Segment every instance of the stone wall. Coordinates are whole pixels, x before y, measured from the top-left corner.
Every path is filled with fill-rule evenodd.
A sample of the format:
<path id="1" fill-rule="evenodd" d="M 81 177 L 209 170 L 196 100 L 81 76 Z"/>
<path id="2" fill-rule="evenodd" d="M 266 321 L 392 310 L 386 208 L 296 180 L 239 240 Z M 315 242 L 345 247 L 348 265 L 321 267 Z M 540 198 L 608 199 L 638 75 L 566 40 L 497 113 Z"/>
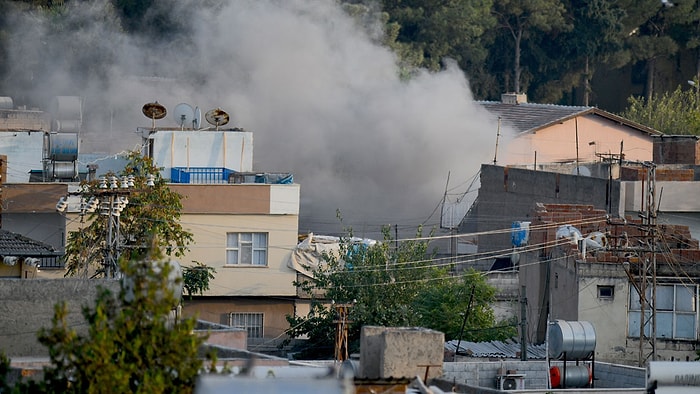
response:
<path id="1" fill-rule="evenodd" d="M 9 357 L 43 357 L 48 355 L 48 349 L 39 343 L 37 337 L 39 331 L 42 327 L 50 328 L 55 306 L 58 302 L 66 301 L 68 306 L 67 322 L 69 326 L 79 331 L 87 329 L 87 324 L 84 320 L 81 312 L 82 306 L 93 305 L 100 286 L 107 288 L 113 291 L 119 291 L 119 284 L 118 280 L 78 279 L 37 279 L 33 280 L 19 279 L 0 279 L 0 349 Z"/>

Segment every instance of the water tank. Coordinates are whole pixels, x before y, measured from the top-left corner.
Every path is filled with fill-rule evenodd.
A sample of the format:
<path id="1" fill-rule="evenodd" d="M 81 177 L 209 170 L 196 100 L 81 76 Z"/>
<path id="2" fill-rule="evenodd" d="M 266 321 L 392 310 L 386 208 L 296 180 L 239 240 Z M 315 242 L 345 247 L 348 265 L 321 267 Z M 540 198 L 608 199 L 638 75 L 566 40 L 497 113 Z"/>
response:
<path id="1" fill-rule="evenodd" d="M 78 154 L 78 133 L 50 133 L 48 141 L 48 158 L 55 161 L 73 161 L 77 160 Z"/>
<path id="2" fill-rule="evenodd" d="M 3 110 L 10 110 L 14 108 L 13 103 L 13 101 L 11 97 L 0 97 L 0 109 Z"/>
<path id="3" fill-rule="evenodd" d="M 82 120 L 82 111 L 81 100 L 79 96 L 55 96 L 50 105 L 50 111 L 52 114 L 54 119 L 63 120 Z"/>
<path id="4" fill-rule="evenodd" d="M 529 239 L 529 227 L 531 222 L 528 221 L 524 222 L 520 221 L 516 221 L 512 223 L 511 238 L 513 246 L 518 247 L 527 246 Z"/>
<path id="5" fill-rule="evenodd" d="M 658 387 L 669 387 L 680 388 L 684 386 L 694 386 L 696 391 L 700 391 L 698 388 L 700 385 L 700 363 L 696 362 L 683 362 L 661 361 L 650 361 L 647 368 L 647 388 Z"/>
<path id="6" fill-rule="evenodd" d="M 592 374 L 590 368 L 585 365 L 567 365 L 564 376 L 564 367 L 552 366 L 550 369 L 550 379 L 552 388 L 562 388 L 583 387 L 590 384 L 592 381 Z"/>
<path id="7" fill-rule="evenodd" d="M 558 320 L 549 324 L 549 354 L 550 358 L 557 359 L 563 358 L 566 353 L 566 360 L 581 359 L 585 359 L 592 355 L 596 345 L 595 330 L 592 324 L 586 321 L 570 321 Z"/>
<path id="8" fill-rule="evenodd" d="M 78 175 L 78 173 L 74 162 L 47 162 L 44 169 L 46 178 L 51 180 L 64 179 L 62 180 L 75 179 Z"/>
<path id="9" fill-rule="evenodd" d="M 81 125 L 81 121 L 76 119 L 70 120 L 60 120 L 54 119 L 52 122 L 51 130 L 55 132 L 79 132 Z"/>

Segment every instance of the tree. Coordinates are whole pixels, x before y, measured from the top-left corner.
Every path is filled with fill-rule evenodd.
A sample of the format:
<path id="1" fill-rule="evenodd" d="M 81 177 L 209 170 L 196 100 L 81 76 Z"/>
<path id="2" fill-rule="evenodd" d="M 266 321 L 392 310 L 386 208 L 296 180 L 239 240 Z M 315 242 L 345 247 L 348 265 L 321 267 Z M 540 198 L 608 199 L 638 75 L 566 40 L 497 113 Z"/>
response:
<path id="1" fill-rule="evenodd" d="M 495 317 L 493 309 L 489 306 L 495 299 L 496 290 L 486 282 L 485 276 L 476 271 L 471 269 L 449 280 L 439 281 L 423 288 L 417 298 L 413 307 L 417 314 L 418 324 L 443 332 L 447 341 L 461 339 L 468 341 L 502 340 L 514 337 L 518 334 L 513 322 L 502 322 L 495 326 Z M 463 325 L 467 328 L 462 332 Z M 467 320 L 464 325 L 465 315 Z"/>
<path id="2" fill-rule="evenodd" d="M 193 240 L 192 234 L 184 229 L 179 222 L 182 207 L 180 194 L 170 190 L 151 158 L 141 156 L 138 151 L 129 153 L 129 161 L 119 176 L 133 176 L 134 190 L 128 197 L 129 202 L 119 216 L 120 238 L 118 243 L 123 246 L 127 258 L 144 255 L 150 247 L 149 241 L 155 237 L 158 243 L 157 247 L 163 249 L 166 255 L 180 257 L 188 250 L 188 246 Z M 108 229 L 108 221 L 98 211 L 88 216 L 88 224 L 79 231 L 71 232 L 68 236 L 65 259 L 68 276 L 85 275 L 90 265 L 96 266 L 98 275 L 102 275 L 105 262 L 105 239 Z M 88 201 L 90 197 L 100 195 L 99 181 L 81 183 L 84 201 Z M 154 178 L 154 186 L 147 187 L 149 176 Z"/>
<path id="3" fill-rule="evenodd" d="M 184 284 L 183 289 L 190 299 L 193 294 L 198 294 L 203 295 L 203 292 L 209 290 L 209 281 L 214 278 L 215 269 L 199 262 L 196 261 L 194 266 L 183 267 L 183 280 Z"/>
<path id="4" fill-rule="evenodd" d="M 631 96 L 628 100 L 629 106 L 620 115 L 624 117 L 653 128 L 666 134 L 685 135 L 700 135 L 700 92 L 697 78 L 694 89 L 683 89 L 679 85 L 674 92 L 654 95 L 653 99 Z"/>
<path id="5" fill-rule="evenodd" d="M 134 260 L 122 260 L 121 269 L 126 280 L 122 280 L 119 295 L 102 288 L 93 307 L 83 307 L 83 315 L 87 324 L 87 333 L 79 333 L 67 324 L 66 318 L 67 310 L 65 303 L 56 305 L 51 327 L 40 331 L 38 340 L 49 349 L 50 366 L 44 368 L 44 381 L 24 383 L 19 389 L 24 388 L 26 392 L 51 393 L 187 393 L 193 392 L 194 382 L 203 365 L 198 355 L 198 349 L 205 339 L 193 334 L 195 319 L 174 320 L 173 307 L 178 303 L 180 295 L 173 292 L 173 284 L 169 278 L 170 266 L 154 244 L 154 249 Z"/>
<path id="6" fill-rule="evenodd" d="M 412 326 L 420 324 L 428 328 L 443 329 L 445 321 L 433 319 L 434 315 L 424 312 L 431 307 L 444 308 L 443 302 L 451 302 L 450 297 L 441 298 L 429 289 L 436 288 L 449 293 L 456 293 L 454 285 L 461 283 L 452 279 L 448 272 L 449 264 L 436 264 L 428 250 L 428 241 L 421 237 L 422 230 L 418 229 L 417 240 L 398 241 L 391 238 L 389 227 L 384 227 L 384 242 L 368 243 L 353 237 L 351 232 L 341 239 L 338 254 L 324 254 L 324 262 L 317 268 L 312 269 L 312 278 L 294 283 L 302 292 L 311 295 L 311 312 L 306 316 L 286 316 L 291 327 L 285 332 L 292 338 L 308 335 L 307 351 L 302 351 L 305 357 L 327 357 L 333 353 L 336 313 L 331 301 L 340 304 L 352 303 L 348 318 L 351 323 L 348 332 L 350 347 L 356 350 L 362 325 L 395 326 Z M 493 327 L 493 318 L 482 314 L 489 309 L 484 300 L 489 299 L 487 295 L 477 297 L 473 308 L 474 316 L 469 322 L 469 328 L 485 328 L 474 323 Z M 461 323 L 460 317 L 456 314 L 444 318 L 453 318 Z M 479 292 L 487 287 L 479 286 Z"/>
<path id="7" fill-rule="evenodd" d="M 523 39 L 527 40 L 534 31 L 548 32 L 552 30 L 568 31 L 571 27 L 564 18 L 566 10 L 560 0 L 532 0 L 528 1 L 516 0 L 495 0 L 493 10 L 500 27 L 506 30 L 506 34 L 512 38 L 514 46 L 513 51 L 513 84 L 515 93 L 521 93 L 521 47 Z"/>

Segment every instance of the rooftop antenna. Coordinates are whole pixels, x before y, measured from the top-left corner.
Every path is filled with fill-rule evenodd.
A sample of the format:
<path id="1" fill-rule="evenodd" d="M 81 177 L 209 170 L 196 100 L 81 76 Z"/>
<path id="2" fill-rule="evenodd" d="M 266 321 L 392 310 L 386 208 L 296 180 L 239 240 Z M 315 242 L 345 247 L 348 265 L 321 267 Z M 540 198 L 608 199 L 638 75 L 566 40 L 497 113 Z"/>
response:
<path id="1" fill-rule="evenodd" d="M 166 116 L 167 112 L 164 106 L 155 101 L 155 102 L 145 104 L 142 108 L 142 111 L 144 115 L 152 120 L 152 129 L 155 129 L 155 119 L 161 119 Z"/>
<path id="2" fill-rule="evenodd" d="M 180 126 L 182 131 L 186 126 L 194 125 L 193 124 L 195 117 L 195 112 L 193 108 L 188 104 L 184 103 L 180 103 L 174 108 L 173 115 L 175 118 L 176 123 Z"/>
<path id="3" fill-rule="evenodd" d="M 215 126 L 217 131 L 219 127 L 228 124 L 229 120 L 229 115 L 223 109 L 217 108 L 209 111 L 205 114 L 205 118 L 207 122 Z"/>

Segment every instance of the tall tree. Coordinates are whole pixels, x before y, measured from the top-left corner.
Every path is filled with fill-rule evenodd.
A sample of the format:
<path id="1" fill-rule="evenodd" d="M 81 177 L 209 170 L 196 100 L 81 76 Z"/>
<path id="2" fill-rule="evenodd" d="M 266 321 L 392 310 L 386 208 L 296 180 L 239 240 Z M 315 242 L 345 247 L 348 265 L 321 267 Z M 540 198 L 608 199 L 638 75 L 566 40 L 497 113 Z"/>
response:
<path id="1" fill-rule="evenodd" d="M 401 1 L 391 0 L 383 0 L 382 4 L 389 17 L 387 21 L 388 32 L 396 34 L 395 43 L 405 52 L 418 54 L 410 56 L 421 61 L 416 65 L 432 70 L 440 70 L 444 59 L 449 58 L 458 62 L 463 69 L 481 68 L 487 52 L 483 39 L 484 33 L 495 25 L 495 18 L 489 13 L 493 0 L 455 0 L 451 1 L 443 0 L 422 1 L 418 0 Z M 413 51 L 405 51 L 407 45 Z"/>
<path id="2" fill-rule="evenodd" d="M 626 16 L 623 20 L 627 34 L 626 42 L 629 60 L 633 63 L 643 63 L 646 76 L 645 87 L 645 96 L 648 101 L 655 96 L 655 84 L 657 73 L 657 65 L 659 59 L 670 57 L 678 53 L 681 44 L 679 37 L 672 32 L 679 28 L 683 28 L 692 22 L 693 18 L 697 19 L 694 9 L 698 6 L 693 2 L 646 0 L 640 1 L 624 0 L 619 3 L 626 9 Z"/>
<path id="3" fill-rule="evenodd" d="M 144 254 L 150 246 L 150 240 L 155 236 L 158 243 L 157 247 L 162 248 L 167 255 L 181 256 L 188 250 L 188 246 L 193 240 L 192 234 L 183 229 L 179 221 L 182 207 L 181 196 L 168 188 L 158 169 L 150 158 L 141 156 L 138 151 L 129 153 L 129 161 L 118 177 L 133 177 L 134 191 L 128 195 L 129 201 L 119 215 L 119 238 L 117 243 L 123 246 L 123 259 Z M 102 268 L 106 265 L 104 249 L 110 246 L 105 244 L 109 228 L 108 221 L 110 217 L 108 213 L 109 201 L 104 201 L 102 207 L 88 216 L 86 226 L 78 231 L 69 232 L 65 257 L 67 271 L 66 276 L 75 276 L 86 275 L 90 266 L 95 269 L 98 276 L 105 274 Z M 99 179 L 91 182 L 84 182 L 82 186 L 84 200 L 88 201 L 92 197 L 102 195 Z M 147 186 L 149 177 L 153 180 L 154 186 Z"/>
<path id="4" fill-rule="evenodd" d="M 496 17 L 499 25 L 513 41 L 513 90 L 516 94 L 521 92 L 521 75 L 522 71 L 521 60 L 521 50 L 523 40 L 527 40 L 534 31 L 548 32 L 555 30 L 567 31 L 572 27 L 565 19 L 566 9 L 560 0 L 494 0 L 493 12 Z"/>

